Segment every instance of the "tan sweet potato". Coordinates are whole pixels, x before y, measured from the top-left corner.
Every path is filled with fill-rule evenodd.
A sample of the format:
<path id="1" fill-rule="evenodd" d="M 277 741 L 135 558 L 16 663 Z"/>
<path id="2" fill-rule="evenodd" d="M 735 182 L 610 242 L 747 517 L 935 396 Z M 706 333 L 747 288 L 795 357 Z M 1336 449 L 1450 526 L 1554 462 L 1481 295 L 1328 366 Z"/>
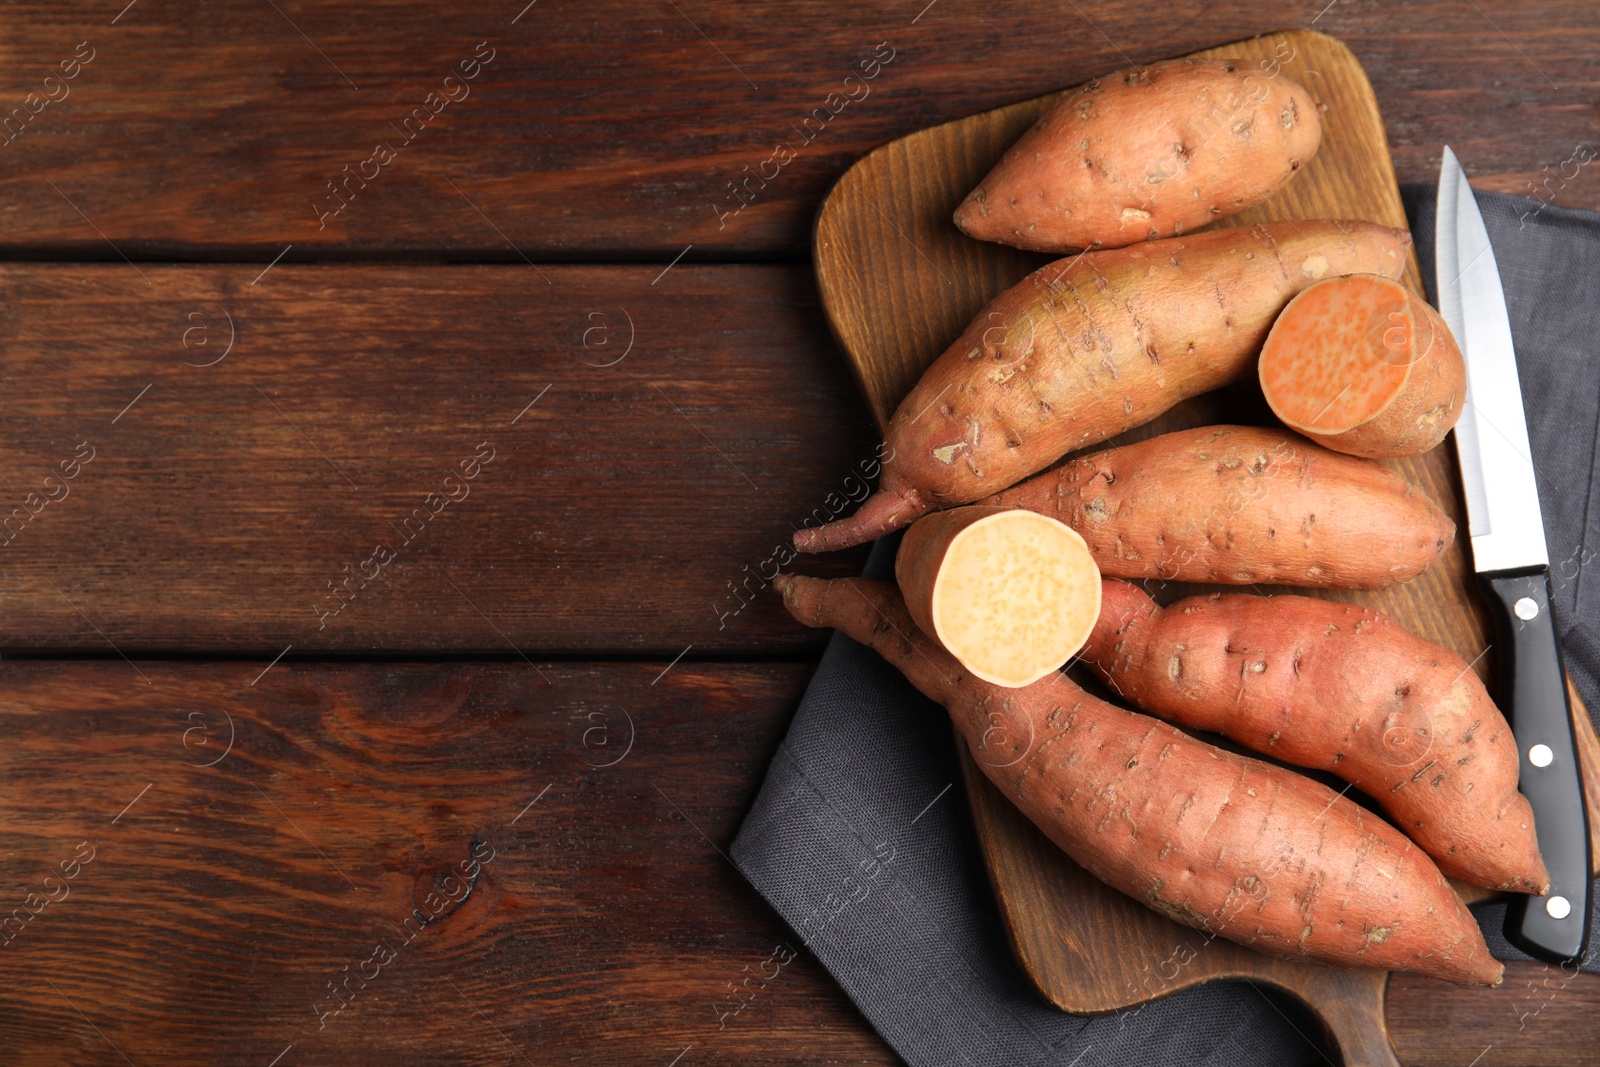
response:
<path id="1" fill-rule="evenodd" d="M 1260 203 L 1284 185 L 1317 151 L 1321 134 L 1318 108 L 1301 85 L 1242 60 L 1179 59 L 1113 73 L 1063 95 L 1017 142 L 957 209 L 953 221 L 971 237 L 1038 251 L 1064 251 L 1093 246 L 1114 248 L 1153 238 L 1176 236 Z"/>
<path id="2" fill-rule="evenodd" d="M 929 515 L 913 524 L 899 545 L 895 574 L 910 613 L 922 631 L 933 637 L 965 667 L 982 680 L 1005 687 L 1022 687 L 1059 670 L 1084 645 L 1100 614 L 1101 575 L 1082 537 L 1066 524 L 1025 509 L 969 506 Z"/>
<path id="3" fill-rule="evenodd" d="M 790 613 L 809 626 L 831 626 L 879 652 L 927 696 L 945 706 L 984 772 L 1017 807 L 1073 859 L 1110 885 L 1175 920 L 1274 955 L 1335 965 L 1410 971 L 1461 983 L 1496 984 L 1501 973 L 1471 916 L 1430 859 L 1395 828 L 1326 787 L 1291 771 L 1213 747 L 1161 721 L 1117 708 L 1082 691 L 1061 673 L 1020 689 L 1000 689 L 975 678 L 915 626 L 893 584 L 855 579 L 827 581 L 783 575 L 776 581 Z"/>
<path id="4" fill-rule="evenodd" d="M 1377 588 L 1411 580 L 1435 560 L 1454 539 L 1454 522 L 1420 491 L 1382 464 L 1329 451 L 1285 431 L 1241 426 L 1214 426 L 1181 431 L 1081 457 L 990 497 L 983 504 L 1026 508 L 1068 523 L 1083 536 L 1104 575 L 1234 584 L 1265 583 L 1331 588 Z"/>
<path id="5" fill-rule="evenodd" d="M 1332 772 L 1368 794 L 1450 875 L 1493 889 L 1542 894 L 1550 881 L 1538 849 L 1531 806 L 1518 790 L 1519 754 L 1511 730 L 1476 675 L 1456 654 L 1409 633 L 1388 617 L 1370 609 L 1305 597 L 1238 594 L 1185 598 L 1163 609 L 1135 585 L 1110 579 L 1104 583 L 1102 615 L 1082 659 L 1119 694 L 1148 711 L 1180 726 L 1217 732 L 1255 750 L 1297 765 Z"/>
<path id="6" fill-rule="evenodd" d="M 1286 424 L 1328 448 L 1360 456 L 1385 457 L 1418 454 L 1437 446 L 1459 419 L 1467 390 L 1464 360 L 1442 316 L 1408 288 L 1386 277 L 1354 275 L 1327 279 L 1305 289 L 1289 302 L 1269 332 L 1258 367 L 1263 392 L 1274 413 Z"/>
<path id="7" fill-rule="evenodd" d="M 1210 390 L 1248 372 L 1275 316 L 1297 291 L 1326 276 L 1361 271 L 1399 275 L 1406 261 L 1408 234 L 1367 222 L 1295 221 L 1210 232 L 1077 257 L 1046 266 L 991 301 L 962 335 L 927 371 L 898 408 L 885 435 L 890 451 L 878 491 L 851 517 L 794 535 L 803 552 L 840 548 L 881 536 L 931 510 L 972 502 L 1045 468 L 1066 453 L 1148 421 L 1185 398 Z"/>

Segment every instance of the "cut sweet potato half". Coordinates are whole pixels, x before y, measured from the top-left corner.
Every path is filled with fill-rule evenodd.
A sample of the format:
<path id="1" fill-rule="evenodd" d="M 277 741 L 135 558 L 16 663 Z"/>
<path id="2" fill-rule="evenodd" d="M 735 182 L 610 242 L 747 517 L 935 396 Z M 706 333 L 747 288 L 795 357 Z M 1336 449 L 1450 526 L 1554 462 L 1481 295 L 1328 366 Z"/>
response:
<path id="1" fill-rule="evenodd" d="M 1262 349 L 1258 373 L 1267 402 L 1282 422 L 1326 447 L 1358 456 L 1381 457 L 1417 454 L 1437 446 L 1459 418 L 1465 395 L 1465 366 L 1454 339 L 1436 311 L 1400 283 L 1381 276 L 1360 274 L 1332 278 L 1313 284 L 1294 297 L 1277 318 Z"/>
<path id="2" fill-rule="evenodd" d="M 1101 602 L 1100 574 L 1081 535 L 1057 520 L 1021 509 L 974 505 L 934 514 L 917 522 L 907 531 L 896 558 L 896 575 L 917 626 L 940 643 L 977 678 L 1004 687 L 1023 687 L 1059 669 L 1083 646 L 1096 624 Z"/>

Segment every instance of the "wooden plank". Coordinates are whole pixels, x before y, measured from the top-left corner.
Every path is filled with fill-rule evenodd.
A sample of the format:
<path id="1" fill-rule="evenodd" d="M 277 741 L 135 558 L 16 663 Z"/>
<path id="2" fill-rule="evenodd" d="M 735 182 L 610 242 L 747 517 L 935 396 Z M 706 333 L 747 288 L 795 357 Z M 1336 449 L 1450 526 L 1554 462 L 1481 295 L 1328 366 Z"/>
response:
<path id="1" fill-rule="evenodd" d="M 899 1063 L 792 933 L 723 857 L 811 672 L 808 664 L 680 664 L 658 680 L 656 663 L 279 664 L 261 677 L 258 663 L 129 664 L 10 661 L 0 666 L 0 777 L 9 787 L 0 815 L 0 882 L 11 887 L 0 911 L 0 1041 L 7 1064 L 121 1063 L 113 1045 L 136 1064 L 269 1063 L 292 1064 L 502 1064 L 529 1061 L 663 1065 L 692 1044 L 684 1064 Z M 1389 993 L 1391 1031 L 1406 1063 L 1467 1063 L 1489 1042 L 1534 1056 L 1492 1063 L 1585 1063 L 1539 1057 L 1530 1049 L 1592 1049 L 1596 977 L 1546 985 L 1537 965 L 1513 966 L 1502 990 L 1462 990 L 1397 978 Z M 782 944 L 796 954 L 742 1012 L 719 1021 L 717 1005 Z M 458 875 L 477 847 L 479 876 L 469 893 Z M 419 932 L 406 916 L 448 902 Z"/>
<path id="2" fill-rule="evenodd" d="M 1345 40 L 1372 72 L 1402 180 L 1432 180 L 1440 142 L 1453 141 L 1473 175 L 1503 175 L 1516 187 L 1557 174 L 1553 200 L 1594 206 L 1596 186 L 1561 176 L 1577 145 L 1592 142 L 1600 11 L 1585 0 L 1550 0 L 1533 8 L 1508 1 L 1268 6 L 1242 0 L 1154 9 L 1131 0 L 1067 6 L 1035 0 L 975 12 L 958 4 L 867 0 L 841 13 L 821 2 L 640 4 L 617 0 L 425 7 L 392 0 L 349 6 L 248 0 L 132 6 L 34 1 L 7 6 L 1 53 L 11 74 L 0 103 L 0 202 L 4 247 L 14 252 L 100 258 L 222 256 L 265 262 L 293 243 L 290 257 L 445 253 L 460 258 L 648 257 L 665 260 L 693 244 L 692 256 L 804 254 L 813 210 L 834 177 L 873 146 L 922 127 L 1071 85 L 1113 69 L 1308 22 Z M 864 63 L 880 62 L 872 81 L 844 83 Z M 446 84 L 465 62 L 476 77 Z"/>
<path id="3" fill-rule="evenodd" d="M 156 267 L 0 265 L 0 521 L 0 650 L 59 649 L 108 656 L 145 650 L 303 654 L 312 651 L 625 652 L 666 657 L 734 650 L 780 653 L 818 647 L 825 636 L 794 625 L 766 588 L 797 525 L 845 512 L 847 494 L 863 495 L 876 445 L 861 402 L 824 334 L 809 273 L 801 267 L 365 267 Z M 832 574 L 859 573 L 863 552 L 820 564 Z"/>
<path id="4" fill-rule="evenodd" d="M 1392 975 L 1388 990 L 1388 1019 L 1396 1054 L 1407 1067 L 1458 1067 L 1469 1063 L 1477 1067 L 1592 1067 L 1600 1062 L 1600 976 L 1529 961 L 1509 963 L 1502 985 L 1495 990 L 1467 989 L 1412 975 Z"/>
<path id="5" fill-rule="evenodd" d="M 726 850 L 810 673 L 807 665 L 680 665 L 658 680 L 659 664 L 278 665 L 256 682 L 260 664 L 139 664 L 9 663 L 0 668 L 0 778 L 9 784 L 0 819 L 4 930 L 0 935 L 0 1044 L 6 1064 L 114 1063 L 248 1063 L 308 1064 L 667 1063 L 691 1044 L 693 1064 L 833 1063 L 886 1065 L 898 1062 L 797 939 L 717 849 Z M 732 1018 L 717 1013 L 748 971 L 778 974 Z"/>

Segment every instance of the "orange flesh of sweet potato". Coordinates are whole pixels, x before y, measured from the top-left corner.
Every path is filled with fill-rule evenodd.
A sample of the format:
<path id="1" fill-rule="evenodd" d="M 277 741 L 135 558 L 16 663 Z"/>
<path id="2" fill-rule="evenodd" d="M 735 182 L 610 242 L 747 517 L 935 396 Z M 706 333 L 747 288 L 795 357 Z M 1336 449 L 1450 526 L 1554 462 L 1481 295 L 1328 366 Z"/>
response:
<path id="1" fill-rule="evenodd" d="M 1153 238 L 1176 236 L 1260 203 L 1279 189 L 1316 154 L 1321 135 L 1319 109 L 1304 88 L 1286 77 L 1268 75 L 1253 64 L 1237 60 L 1180 59 L 1114 73 L 1065 94 L 1016 142 L 954 213 L 955 224 L 971 237 L 1038 251 L 1063 251 L 1091 246 L 1114 248 Z"/>
<path id="2" fill-rule="evenodd" d="M 1530 805 L 1518 790 L 1519 755 L 1509 727 L 1476 675 L 1456 654 L 1411 634 L 1379 612 L 1307 597 L 1234 594 L 1183 599 L 1163 609 L 1133 584 L 1107 579 L 1102 613 L 1083 660 L 1118 693 L 1147 711 L 1183 727 L 1213 731 L 1286 762 L 1332 772 L 1370 795 L 1449 875 L 1492 889 L 1541 894 L 1548 888 L 1548 874 L 1539 853 Z"/>
<path id="3" fill-rule="evenodd" d="M 1265 583 L 1330 588 L 1378 588 L 1413 579 L 1436 559 L 1454 539 L 1455 524 L 1425 495 L 1383 464 L 1334 452 L 1282 430 L 1239 426 L 1212 426 L 1180 431 L 1084 456 L 985 499 L 984 504 L 1027 508 L 1063 521 L 1081 533 L 1103 574 L 1119 577 L 1236 584 Z"/>
<path id="4" fill-rule="evenodd" d="M 1060 669 L 1083 645 L 1100 614 L 1101 576 L 1080 534 L 1056 520 L 1021 509 L 963 507 L 929 516 L 914 524 L 901 543 L 895 569 L 914 620 L 981 680 L 1005 687 L 1022 687 Z"/>
<path id="5" fill-rule="evenodd" d="M 1458 420 L 1465 396 L 1465 366 L 1447 327 L 1434 310 L 1395 280 L 1360 274 L 1324 280 L 1298 294 L 1278 317 L 1262 349 L 1258 375 L 1267 401 L 1281 421 L 1330 448 L 1365 456 L 1392 456 L 1418 453 L 1434 447 Z"/>
<path id="6" fill-rule="evenodd" d="M 1461 983 L 1496 984 L 1502 974 L 1472 917 L 1430 859 L 1394 828 L 1333 791 L 1297 773 L 1216 748 L 1158 720 L 1115 707 L 1082 691 L 1062 673 L 1011 691 L 981 682 L 915 626 L 894 584 L 854 579 L 827 581 L 781 574 L 776 583 L 791 614 L 805 625 L 836 628 L 881 654 L 928 697 L 944 705 L 986 775 L 1020 810 L 1073 859 L 1108 884 L 1174 920 L 1281 957 L 1345 966 L 1411 971 Z"/>
<path id="7" fill-rule="evenodd" d="M 794 535 L 800 551 L 831 551 L 884 535 L 929 511 L 978 500 L 1045 468 L 1065 454 L 1150 420 L 1180 401 L 1224 384 L 1249 371 L 1274 319 L 1294 294 L 1321 278 L 1358 271 L 1399 275 L 1406 263 L 1407 233 L 1365 222 L 1305 220 L 1210 232 L 1084 255 L 1045 266 L 990 302 L 955 343 L 929 368 L 898 408 L 885 435 L 890 449 L 878 490 L 854 516 Z"/>
<path id="8" fill-rule="evenodd" d="M 1282 319 L 1268 357 L 1263 359 L 1261 373 L 1275 403 L 1275 411 L 1290 425 L 1313 432 L 1339 433 L 1366 422 L 1391 401 L 1406 381 L 1416 326 L 1395 283 L 1359 276 L 1309 289 Z"/>

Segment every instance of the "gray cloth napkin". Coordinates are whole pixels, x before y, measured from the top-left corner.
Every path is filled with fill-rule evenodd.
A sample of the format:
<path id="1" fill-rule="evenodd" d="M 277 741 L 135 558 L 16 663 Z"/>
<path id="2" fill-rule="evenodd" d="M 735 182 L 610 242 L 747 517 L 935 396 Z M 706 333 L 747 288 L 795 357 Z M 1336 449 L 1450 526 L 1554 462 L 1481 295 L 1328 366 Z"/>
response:
<path id="1" fill-rule="evenodd" d="M 1315 1025 L 1295 1003 L 1253 983 L 1214 983 L 1113 1016 L 1087 1017 L 1062 1013 L 1039 995 L 1010 953 L 971 823 L 948 718 L 877 655 L 835 634 L 733 846 L 734 861 L 896 1051 L 911 1065 L 1238 1065 L 1324 1064 Z M 1479 192 L 1510 308 L 1551 557 L 1556 608 L 1570 671 L 1590 708 L 1600 710 L 1600 563 L 1585 565 L 1600 554 L 1600 473 L 1594 468 L 1600 425 L 1600 365 L 1590 348 L 1600 329 L 1600 216 Z M 1430 186 L 1403 190 L 1425 273 L 1431 284 L 1434 192 Z M 1526 958 L 1501 938 L 1502 905 L 1477 909 L 1491 947 L 1503 959 Z M 866 567 L 868 577 L 891 578 L 894 538 L 878 543 Z"/>

